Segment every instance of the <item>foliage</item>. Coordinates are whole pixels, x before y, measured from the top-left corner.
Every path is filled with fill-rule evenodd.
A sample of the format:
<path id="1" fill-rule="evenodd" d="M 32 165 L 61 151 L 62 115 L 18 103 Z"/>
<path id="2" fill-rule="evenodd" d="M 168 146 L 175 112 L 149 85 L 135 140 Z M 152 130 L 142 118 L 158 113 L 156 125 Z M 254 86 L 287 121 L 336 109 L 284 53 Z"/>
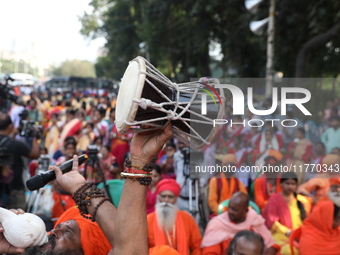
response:
<path id="1" fill-rule="evenodd" d="M 166 0 L 162 1 L 150 0 L 92 0 L 90 4 L 93 8 L 93 13 L 85 13 L 80 19 L 82 23 L 81 33 L 89 39 L 104 35 L 107 40 L 106 46 L 108 53 L 106 57 L 100 57 L 96 64 L 97 75 L 104 75 L 117 79 L 121 78 L 129 60 L 138 55 L 147 55 L 143 52 L 148 51 L 151 62 L 162 72 L 177 82 L 186 81 L 191 78 L 211 75 L 211 67 L 222 68 L 224 77 L 229 76 L 229 68 L 237 70 L 236 77 L 265 77 L 267 35 L 259 36 L 254 35 L 249 28 L 249 22 L 253 20 L 259 20 L 268 16 L 268 1 L 264 0 L 255 16 L 245 9 L 243 0 L 213 0 L 209 1 L 197 0 Z M 340 2 L 336 0 L 286 0 L 276 2 L 275 63 L 275 69 L 284 73 L 284 77 L 293 77 L 295 73 L 295 65 L 298 54 L 305 44 L 314 37 L 323 34 L 340 21 Z M 326 45 L 317 45 L 318 50 L 308 53 L 308 63 L 305 63 L 308 76 L 313 77 L 336 76 L 339 72 L 338 68 L 340 47 L 339 35 L 335 34 Z M 209 46 L 213 42 L 220 43 L 223 56 L 221 61 L 212 60 L 209 54 Z M 147 49 L 139 49 L 140 42 L 146 42 Z"/>

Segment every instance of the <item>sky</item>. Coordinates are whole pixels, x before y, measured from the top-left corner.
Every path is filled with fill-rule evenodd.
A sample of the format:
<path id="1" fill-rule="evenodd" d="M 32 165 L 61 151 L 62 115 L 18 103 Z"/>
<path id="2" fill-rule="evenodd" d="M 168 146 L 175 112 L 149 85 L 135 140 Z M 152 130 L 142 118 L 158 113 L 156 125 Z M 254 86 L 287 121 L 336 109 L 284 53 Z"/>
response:
<path id="1" fill-rule="evenodd" d="M 86 11 L 91 11 L 91 7 L 87 5 L 91 0 L 0 0 L 0 50 L 20 52 L 25 52 L 46 59 L 51 63 L 58 64 L 68 59 L 88 60 L 94 62 L 97 57 L 97 49 L 105 44 L 105 39 L 101 38 L 91 41 L 85 39 L 80 34 L 81 24 L 78 18 Z"/>

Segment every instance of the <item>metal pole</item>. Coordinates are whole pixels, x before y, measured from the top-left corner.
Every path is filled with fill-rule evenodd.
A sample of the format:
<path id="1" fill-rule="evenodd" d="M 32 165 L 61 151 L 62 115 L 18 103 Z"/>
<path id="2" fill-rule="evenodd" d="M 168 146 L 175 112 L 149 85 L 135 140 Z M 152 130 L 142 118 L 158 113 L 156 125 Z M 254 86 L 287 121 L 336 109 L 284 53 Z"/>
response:
<path id="1" fill-rule="evenodd" d="M 274 52 L 274 48 L 275 28 L 275 1 L 277 0 L 270 0 L 269 17 L 268 28 L 267 49 L 267 53 L 266 74 L 266 86 L 265 93 L 266 97 L 271 97 L 272 93 L 273 79 L 273 68 Z"/>

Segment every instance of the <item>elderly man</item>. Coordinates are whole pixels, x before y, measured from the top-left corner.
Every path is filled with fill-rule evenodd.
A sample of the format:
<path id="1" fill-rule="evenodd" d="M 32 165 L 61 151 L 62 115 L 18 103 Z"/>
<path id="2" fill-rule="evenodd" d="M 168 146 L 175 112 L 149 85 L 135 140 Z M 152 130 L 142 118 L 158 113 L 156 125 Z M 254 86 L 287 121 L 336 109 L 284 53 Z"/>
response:
<path id="1" fill-rule="evenodd" d="M 223 255 L 228 248 L 231 240 L 239 231 L 246 230 L 251 230 L 263 237 L 266 248 L 265 255 L 275 255 L 280 249 L 273 239 L 270 232 L 265 225 L 265 220 L 253 210 L 248 208 L 249 198 L 247 194 L 240 192 L 236 192 L 229 201 L 228 211 L 211 219 L 205 232 L 201 246 L 203 255 Z"/>
<path id="2" fill-rule="evenodd" d="M 254 231 L 245 230 L 237 233 L 231 242 L 228 251 L 228 255 L 242 254 L 261 255 L 263 254 L 265 246 L 264 243 L 263 238 L 259 235 L 253 232 Z"/>
<path id="3" fill-rule="evenodd" d="M 92 194 L 91 191 L 83 176 L 79 173 L 77 156 L 74 156 L 73 168 L 70 172 L 63 174 L 59 168 L 55 166 L 52 167 L 56 174 L 56 183 L 62 189 L 70 193 L 75 195 L 79 211 L 86 216 L 92 218 L 92 221 L 96 221 L 102 232 L 99 231 L 96 224 L 89 226 L 92 222 L 88 219 L 79 219 L 79 212 L 75 213 L 74 208 L 70 209 L 62 215 L 55 229 L 51 231 L 49 241 L 32 254 L 65 254 L 104 255 L 109 254 L 116 255 L 148 255 L 146 208 L 146 201 L 147 185 L 152 178 L 142 179 L 138 179 L 138 175 L 131 173 L 134 179 L 127 177 L 124 186 L 118 210 L 102 196 L 95 186 Z M 131 165 L 143 167 L 154 159 L 164 144 L 172 135 L 171 127 L 169 124 L 164 130 L 160 130 L 151 134 L 135 134 L 131 144 L 130 157 Z M 0 233 L 0 253 L 13 253 L 24 252 L 20 247 L 13 247 L 5 240 L 3 235 Z M 132 170 L 128 166 L 125 171 Z M 30 251 L 35 248 L 29 248 Z M 81 196 L 86 193 L 85 197 Z"/>
<path id="4" fill-rule="evenodd" d="M 201 253 L 200 246 L 202 238 L 198 227 L 192 216 L 184 211 L 178 210 L 176 203 L 181 189 L 178 183 L 172 179 L 164 179 L 157 184 L 156 192 L 158 196 L 157 198 L 156 211 L 148 215 L 148 243 L 150 248 L 159 245 L 168 245 L 178 251 L 182 255 L 200 255 Z"/>
<path id="5" fill-rule="evenodd" d="M 336 206 L 340 207 L 340 176 L 336 176 L 339 178 L 331 178 L 329 181 L 330 186 L 328 194 L 328 199 L 333 202 Z M 326 198 L 325 200 L 327 200 Z"/>

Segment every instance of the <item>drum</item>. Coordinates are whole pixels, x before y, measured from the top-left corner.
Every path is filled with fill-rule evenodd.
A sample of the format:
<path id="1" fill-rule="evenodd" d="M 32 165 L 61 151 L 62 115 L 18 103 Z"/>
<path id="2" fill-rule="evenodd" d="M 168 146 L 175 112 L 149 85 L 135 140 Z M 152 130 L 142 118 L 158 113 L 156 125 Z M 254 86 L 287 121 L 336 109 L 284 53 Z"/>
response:
<path id="1" fill-rule="evenodd" d="M 225 97 L 222 89 L 213 88 L 220 83 L 217 79 L 205 78 L 195 81 L 179 84 L 173 83 L 146 60 L 141 57 L 137 57 L 130 62 L 123 76 L 117 99 L 116 112 L 116 124 L 119 133 L 124 134 L 131 132 L 140 132 L 149 130 L 162 129 L 171 121 L 173 130 L 176 137 L 194 149 L 199 149 L 210 143 L 217 131 L 218 125 L 214 128 L 214 120 L 223 118 L 225 106 Z M 207 109 L 205 114 L 202 110 L 203 106 Z M 146 124 L 148 128 L 143 128 Z"/>

